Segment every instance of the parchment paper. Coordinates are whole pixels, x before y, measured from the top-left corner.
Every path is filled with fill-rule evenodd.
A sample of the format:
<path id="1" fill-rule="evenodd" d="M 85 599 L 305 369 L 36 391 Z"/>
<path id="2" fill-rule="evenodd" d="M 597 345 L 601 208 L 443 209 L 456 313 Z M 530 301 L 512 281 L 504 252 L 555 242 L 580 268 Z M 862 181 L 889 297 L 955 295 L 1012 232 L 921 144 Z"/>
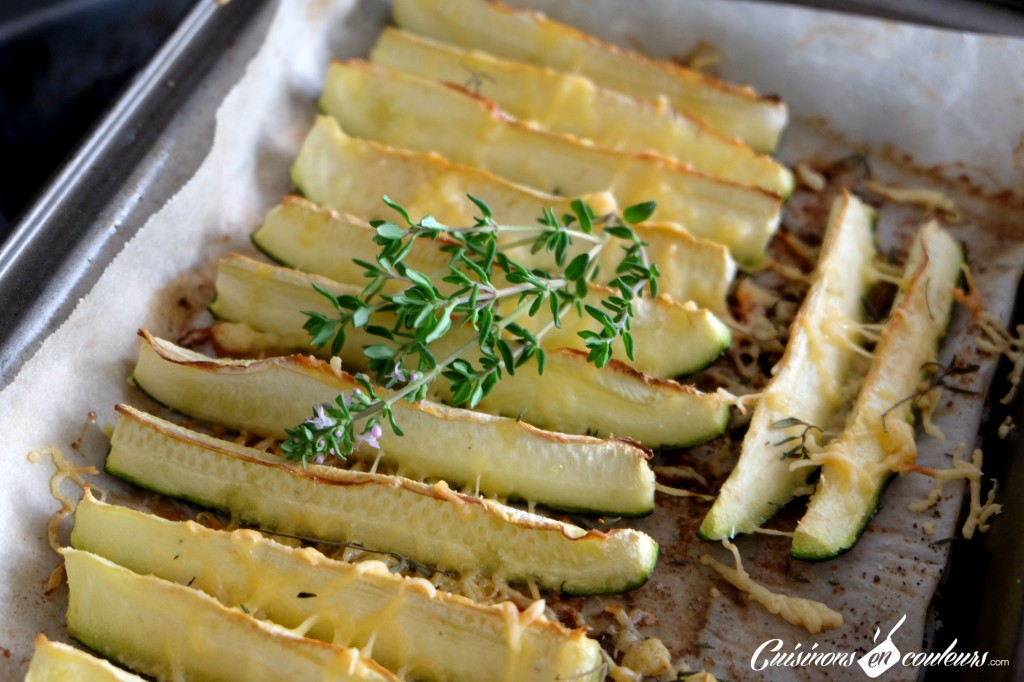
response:
<path id="1" fill-rule="evenodd" d="M 27 461 L 28 451 L 56 444 L 81 463 L 101 464 L 105 448 L 100 427 L 112 423 L 115 402 L 138 398 L 125 381 L 137 351 L 136 329 L 143 325 L 172 336 L 180 331 L 182 295 L 190 306 L 210 292 L 199 288 L 216 257 L 232 249 L 249 250 L 248 235 L 289 186 L 288 167 L 311 120 L 329 58 L 365 54 L 387 12 L 382 1 L 287 0 L 282 6 L 263 47 L 239 84 L 224 100 L 210 157 L 187 185 L 141 229 L 66 323 L 0 394 L 4 470 L 0 478 L 0 575 L 0 679 L 21 679 L 36 631 L 67 641 L 63 623 L 66 593 L 43 594 L 44 581 L 59 561 L 46 544 L 45 523 L 57 506 L 47 488 L 52 466 Z M 1020 200 L 999 191 L 1021 186 L 1024 138 L 1018 114 L 1024 104 L 1024 44 L 1016 40 L 971 36 L 789 8 L 713 0 L 629 2 L 574 0 L 546 3 L 553 15 L 632 48 L 667 57 L 687 54 L 700 39 L 713 43 L 724 53 L 723 75 L 785 98 L 794 117 L 779 154 L 786 160 L 834 160 L 853 152 L 867 152 L 877 177 L 890 181 L 941 186 L 961 200 L 966 218 L 955 230 L 967 242 L 991 310 L 1006 318 L 1020 276 L 1023 239 Z M 663 559 L 651 583 L 624 601 L 651 614 L 641 632 L 662 637 L 684 668 L 707 668 L 729 679 L 821 679 L 823 669 L 750 671 L 750 658 L 759 643 L 776 636 L 792 646 L 842 651 L 872 649 L 876 624 L 887 632 L 905 612 L 909 619 L 893 640 L 904 651 L 923 651 L 925 610 L 945 561 L 946 547 L 928 541 L 953 534 L 960 497 L 951 486 L 937 514 L 931 539 L 921 532 L 922 518 L 906 512 L 906 502 L 926 496 L 932 481 L 909 475 L 891 485 L 879 517 L 854 551 L 839 560 L 798 569 L 807 582 L 786 581 L 785 539 L 747 538 L 740 543 L 749 570 L 770 585 L 796 595 L 824 599 L 846 617 L 842 629 L 814 637 L 769 615 L 694 562 L 700 552 L 726 555 L 691 538 L 704 507 L 659 496 L 659 511 L 641 523 L 662 541 Z M 965 399 L 937 415 L 950 441 L 922 440 L 922 463 L 945 465 L 952 442 L 973 443 L 981 414 L 981 401 Z M 965 318 L 958 316 L 945 355 L 962 352 L 970 335 Z M 895 209 L 884 214 L 883 234 L 920 218 L 919 214 Z M 830 669 L 830 679 L 863 679 L 859 668 Z M 918 671 L 896 668 L 884 679 L 913 679 Z M 983 389 L 993 368 L 989 362 L 976 384 Z"/>

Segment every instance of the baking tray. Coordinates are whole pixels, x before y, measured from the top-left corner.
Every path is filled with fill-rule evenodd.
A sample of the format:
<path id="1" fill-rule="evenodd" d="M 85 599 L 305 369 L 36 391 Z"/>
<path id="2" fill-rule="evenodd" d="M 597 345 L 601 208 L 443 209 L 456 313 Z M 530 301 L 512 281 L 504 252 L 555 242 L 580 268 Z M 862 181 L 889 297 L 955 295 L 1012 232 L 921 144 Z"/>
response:
<path id="1" fill-rule="evenodd" d="M 25 213 L 0 248 L 0 358 L 0 387 L 4 386 L 44 340 L 68 316 L 81 296 L 90 290 L 109 261 L 153 213 L 184 184 L 203 160 L 202 148 L 194 140 L 212 140 L 217 106 L 261 43 L 277 3 L 267 0 L 225 3 L 203 0 L 79 147 Z M 932 607 L 935 621 L 957 626 L 938 629 L 933 643 L 940 648 L 951 637 L 959 637 L 962 649 L 995 649 L 1016 651 L 1011 667 L 977 670 L 975 679 L 1020 679 L 1024 672 L 1021 619 L 1024 543 L 1018 526 L 1010 522 L 1024 512 L 1024 469 L 1019 440 L 996 441 L 993 432 L 985 435 L 1006 453 L 996 463 L 1001 472 L 1004 519 L 995 523 L 991 532 L 971 542 L 955 541 L 946 578 Z M 902 8 L 898 17 L 930 24 L 1024 34 L 1024 23 L 1016 11 L 989 7 L 984 25 L 960 3 L 927 4 L 933 12 L 915 14 Z M 891 17 L 893 9 L 881 3 L 858 3 L 858 10 L 878 10 Z M 1006 410 L 1024 423 L 1024 403 L 1019 400 Z M 930 667 L 925 679 L 944 679 L 947 672 Z M 1003 411 L 997 410 L 987 423 L 999 424 Z M 1024 319 L 1024 308 L 1018 305 L 1015 320 Z M 802 4 L 840 6 L 844 3 L 815 2 Z"/>

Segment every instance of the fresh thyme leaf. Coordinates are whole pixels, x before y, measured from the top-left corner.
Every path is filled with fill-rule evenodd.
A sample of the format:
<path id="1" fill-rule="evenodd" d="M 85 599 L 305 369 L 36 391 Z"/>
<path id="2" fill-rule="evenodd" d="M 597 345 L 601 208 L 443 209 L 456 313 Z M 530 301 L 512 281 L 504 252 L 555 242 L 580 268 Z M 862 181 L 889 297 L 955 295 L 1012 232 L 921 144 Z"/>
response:
<path id="1" fill-rule="evenodd" d="M 801 433 L 790 436 L 773 443 L 773 447 L 778 447 L 799 441 L 795 446 L 782 453 L 781 459 L 807 459 L 811 456 L 808 447 L 808 439 L 812 431 L 817 431 L 824 436 L 824 431 L 819 427 L 794 417 L 788 417 L 773 422 L 771 426 L 775 429 L 783 429 L 802 426 L 804 427 Z"/>
<path id="2" fill-rule="evenodd" d="M 646 221 L 652 216 L 656 208 L 656 202 L 651 201 L 636 204 L 626 208 L 623 214 L 624 220 L 629 223 L 634 224 Z"/>

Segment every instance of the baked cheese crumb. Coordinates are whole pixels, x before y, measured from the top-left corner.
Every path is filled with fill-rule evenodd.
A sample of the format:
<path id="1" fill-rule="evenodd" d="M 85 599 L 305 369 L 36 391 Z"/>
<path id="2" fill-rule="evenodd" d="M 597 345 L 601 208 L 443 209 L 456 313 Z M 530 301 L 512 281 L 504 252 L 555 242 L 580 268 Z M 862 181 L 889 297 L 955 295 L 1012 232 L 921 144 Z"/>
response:
<path id="1" fill-rule="evenodd" d="M 794 166 L 794 170 L 797 180 L 804 186 L 815 192 L 820 192 L 824 190 L 827 184 L 826 177 L 813 168 L 806 162 L 801 161 Z"/>

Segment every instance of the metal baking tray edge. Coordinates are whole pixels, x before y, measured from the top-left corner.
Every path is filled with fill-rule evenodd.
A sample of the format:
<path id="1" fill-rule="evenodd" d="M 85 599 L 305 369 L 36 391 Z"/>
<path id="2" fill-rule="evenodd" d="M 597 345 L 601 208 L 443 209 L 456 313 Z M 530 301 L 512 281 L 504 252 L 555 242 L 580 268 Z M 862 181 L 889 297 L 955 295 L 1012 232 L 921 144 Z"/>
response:
<path id="1" fill-rule="evenodd" d="M 6 385 L 50 333 L 56 329 L 95 283 L 106 266 L 149 217 L 189 179 L 204 159 L 194 140 L 213 140 L 215 114 L 221 99 L 238 79 L 262 42 L 276 3 L 265 0 L 225 3 L 201 0 L 71 155 L 24 212 L 0 248 L 0 362 L 0 386 Z"/>
<path id="2" fill-rule="evenodd" d="M 41 191 L 0 246 L 0 374 L 0 388 L 6 385 L 50 333 L 58 328 L 101 275 L 105 267 L 151 215 L 179 190 L 204 160 L 194 140 L 213 140 L 215 114 L 223 96 L 240 77 L 261 43 L 279 0 L 251 0 L 224 3 L 202 0 Z M 994 431 L 1005 415 L 1012 415 L 1016 423 L 1024 423 L 1024 400 L 1018 398 L 1013 405 L 994 409 L 981 438 L 995 450 L 1002 450 L 999 462 L 1004 519 L 987 536 L 954 543 L 945 575 L 932 605 L 932 617 L 948 626 L 956 620 L 955 632 L 944 638 L 941 629 L 931 644 L 943 648 L 953 636 L 961 637 L 960 648 L 984 651 L 990 648 L 1015 652 L 1009 668 L 980 668 L 978 680 L 1024 680 L 1024 546 L 1020 526 L 1012 523 L 1024 513 L 1024 438 L 998 439 Z M 884 3 L 862 2 L 855 9 L 870 15 L 888 11 Z M 828 9 L 852 9 L 832 0 L 796 3 Z M 931 668 L 923 678 L 926 682 L 950 679 L 940 668 Z M 1008 27 L 979 25 L 976 15 L 969 29 L 1004 33 Z M 1013 321 L 1024 322 L 1024 297 L 1019 296 Z M 905 18 L 934 25 L 929 16 Z M 1024 13 L 1019 23 L 1014 21 L 1010 33 L 1024 26 Z"/>

